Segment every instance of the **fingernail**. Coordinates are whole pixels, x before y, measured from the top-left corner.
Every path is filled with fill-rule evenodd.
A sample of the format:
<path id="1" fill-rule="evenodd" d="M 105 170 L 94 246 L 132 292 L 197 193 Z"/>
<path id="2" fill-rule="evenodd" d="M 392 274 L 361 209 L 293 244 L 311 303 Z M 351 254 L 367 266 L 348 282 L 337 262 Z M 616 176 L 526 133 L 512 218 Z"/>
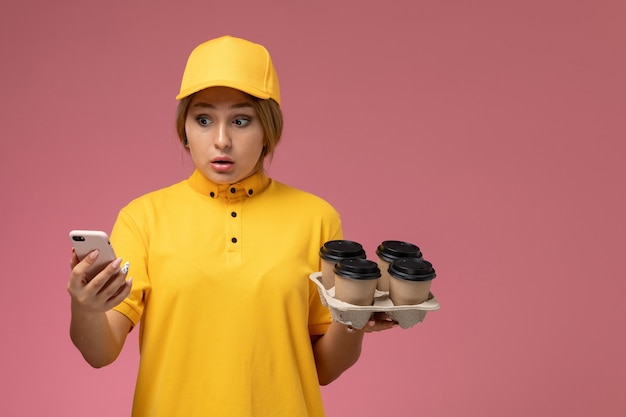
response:
<path id="1" fill-rule="evenodd" d="M 376 322 L 373 320 L 372 320 L 368 322 L 368 325 L 371 327 L 375 326 Z"/>
<path id="2" fill-rule="evenodd" d="M 99 251 L 96 249 L 91 252 L 90 251 L 89 256 L 88 254 L 90 260 L 94 260 L 98 257 Z"/>
<path id="3" fill-rule="evenodd" d="M 114 268 L 119 268 L 120 265 L 122 260 L 121 258 L 118 258 L 114 260 L 112 266 Z"/>
<path id="4" fill-rule="evenodd" d="M 121 269 L 121 272 L 125 274 L 127 274 L 130 266 L 130 263 L 127 261 L 123 266 Z"/>

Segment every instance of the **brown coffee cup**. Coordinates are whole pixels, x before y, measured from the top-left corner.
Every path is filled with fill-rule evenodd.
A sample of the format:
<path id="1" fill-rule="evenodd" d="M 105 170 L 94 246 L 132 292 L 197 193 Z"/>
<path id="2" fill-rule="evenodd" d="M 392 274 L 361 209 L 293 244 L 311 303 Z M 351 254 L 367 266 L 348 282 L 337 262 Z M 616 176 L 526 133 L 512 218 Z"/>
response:
<path id="1" fill-rule="evenodd" d="M 430 262 L 413 258 L 401 258 L 393 261 L 389 266 L 388 271 L 390 276 L 389 287 L 389 296 L 394 305 L 413 305 L 420 304 L 429 299 L 431 282 L 436 276 L 435 270 Z"/>
<path id="2" fill-rule="evenodd" d="M 377 281 L 381 274 L 379 269 L 377 263 L 366 259 L 357 259 L 346 259 L 337 263 L 334 269 L 335 279 L 335 292 L 334 297 L 337 299 L 353 305 L 371 306 L 374 301 Z"/>
<path id="3" fill-rule="evenodd" d="M 320 250 L 322 281 L 324 288 L 328 290 L 334 286 L 334 268 L 337 263 L 342 260 L 355 258 L 364 259 L 366 254 L 361 244 L 353 241 L 345 240 L 332 240 L 324 243 Z"/>
<path id="4" fill-rule="evenodd" d="M 388 271 L 389 266 L 394 260 L 407 257 L 408 258 L 413 258 L 422 259 L 422 254 L 419 247 L 411 243 L 397 240 L 385 240 L 377 248 L 376 253 L 378 256 L 378 264 L 381 271 L 381 278 L 378 280 L 377 289 L 381 291 L 389 291 L 389 285 L 390 277 Z"/>

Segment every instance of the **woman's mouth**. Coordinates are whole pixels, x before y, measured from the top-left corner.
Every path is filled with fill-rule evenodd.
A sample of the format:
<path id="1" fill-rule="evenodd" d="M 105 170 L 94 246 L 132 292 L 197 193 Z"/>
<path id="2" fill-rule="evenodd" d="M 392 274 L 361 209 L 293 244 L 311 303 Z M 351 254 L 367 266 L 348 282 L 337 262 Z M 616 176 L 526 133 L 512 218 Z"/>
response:
<path id="1" fill-rule="evenodd" d="M 230 158 L 224 157 L 217 157 L 213 159 L 212 159 L 210 163 L 213 169 L 218 172 L 224 172 L 228 171 L 233 168 L 234 163 Z"/>

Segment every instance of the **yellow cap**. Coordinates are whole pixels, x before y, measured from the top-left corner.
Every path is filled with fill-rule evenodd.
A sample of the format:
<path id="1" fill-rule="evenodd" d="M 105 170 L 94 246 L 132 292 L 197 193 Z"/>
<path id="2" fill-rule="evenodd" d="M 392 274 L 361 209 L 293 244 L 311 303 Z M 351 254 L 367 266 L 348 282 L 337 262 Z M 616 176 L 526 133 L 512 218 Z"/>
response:
<path id="1" fill-rule="evenodd" d="M 230 36 L 224 36 L 206 42 L 199 45 L 191 52 L 183 75 L 180 92 L 175 98 L 179 100 L 203 89 L 215 86 L 224 86 L 234 88 L 262 99 L 273 99 L 280 105 L 280 90 L 278 78 L 270 56 L 266 48 L 261 45 L 243 39 Z"/>

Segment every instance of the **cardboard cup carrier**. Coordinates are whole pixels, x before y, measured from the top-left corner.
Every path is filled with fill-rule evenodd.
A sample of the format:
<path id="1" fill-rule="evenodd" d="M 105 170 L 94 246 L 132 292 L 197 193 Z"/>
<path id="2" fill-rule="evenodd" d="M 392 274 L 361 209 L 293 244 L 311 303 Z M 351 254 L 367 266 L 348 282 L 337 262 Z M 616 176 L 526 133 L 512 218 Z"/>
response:
<path id="1" fill-rule="evenodd" d="M 364 251 L 360 255 L 348 259 L 332 261 L 326 260 L 332 266 L 332 279 L 323 278 L 324 271 L 314 272 L 309 278 L 317 286 L 322 304 L 329 308 L 333 320 L 360 330 L 366 325 L 373 313 L 384 312 L 402 328 L 406 329 L 422 322 L 429 311 L 434 311 L 440 308 L 439 302 L 430 291 L 431 281 L 436 275 L 431 263 L 422 259 L 413 257 L 400 257 L 392 262 L 388 262 L 389 266 L 386 271 L 389 275 L 389 291 L 381 291 L 377 286 L 383 272 L 376 262 L 366 260 Z M 332 252 L 334 244 L 345 250 L 344 244 L 330 243 L 328 248 L 319 250 L 323 269 L 325 252 Z M 361 245 L 355 242 L 347 244 L 353 249 L 363 249 Z M 411 253 L 415 253 L 411 246 Z"/>

